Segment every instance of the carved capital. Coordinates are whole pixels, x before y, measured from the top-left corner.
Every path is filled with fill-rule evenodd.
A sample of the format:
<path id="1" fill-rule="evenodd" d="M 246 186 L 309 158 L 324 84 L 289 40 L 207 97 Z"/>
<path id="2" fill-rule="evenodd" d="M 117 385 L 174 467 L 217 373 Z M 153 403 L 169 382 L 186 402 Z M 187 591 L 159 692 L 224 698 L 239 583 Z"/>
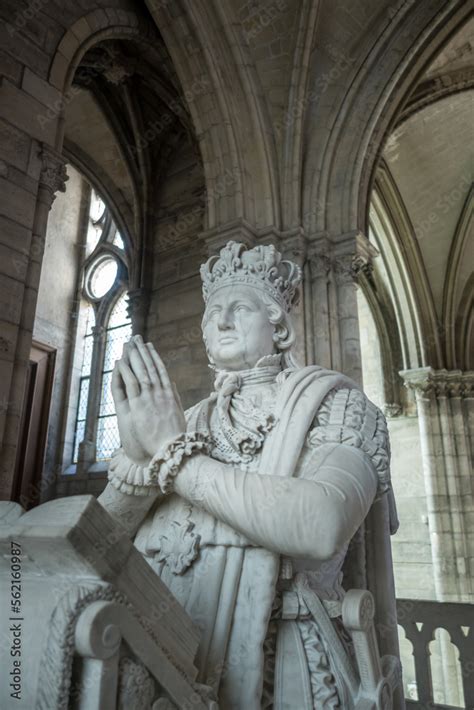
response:
<path id="1" fill-rule="evenodd" d="M 400 404 L 394 403 L 386 403 L 383 407 L 383 412 L 385 417 L 389 418 L 393 418 L 399 416 L 402 412 L 402 408 Z"/>
<path id="2" fill-rule="evenodd" d="M 138 316 L 145 314 L 148 307 L 150 295 L 148 290 L 144 288 L 137 288 L 129 291 L 127 295 L 127 310 L 129 317 L 133 320 Z"/>
<path id="3" fill-rule="evenodd" d="M 43 146 L 40 152 L 40 156 L 42 165 L 40 174 L 39 185 L 49 193 L 50 206 L 51 206 L 58 191 L 62 192 L 66 192 L 66 182 L 69 178 L 66 169 L 66 163 L 62 155 L 58 153 L 49 147 Z"/>
<path id="4" fill-rule="evenodd" d="M 433 390 L 433 384 L 429 374 L 432 372 L 431 368 L 417 368 L 417 369 L 402 371 L 399 373 L 403 380 L 406 388 L 424 395 L 429 395 Z"/>
<path id="5" fill-rule="evenodd" d="M 348 254 L 346 255 L 335 257 L 332 263 L 335 279 L 337 284 L 340 285 L 356 281 L 358 272 L 354 267 L 354 263 L 355 255 Z"/>
<path id="6" fill-rule="evenodd" d="M 472 398 L 474 395 L 474 371 L 466 371 L 462 373 L 462 375 L 459 384 L 453 380 L 451 383 L 451 397 L 457 397 Z"/>
<path id="7" fill-rule="evenodd" d="M 458 370 L 434 370 L 428 367 L 399 372 L 404 380 L 405 386 L 422 395 L 427 396 L 431 394 L 438 398 L 448 397 L 452 398 L 461 397 L 472 397 L 474 389 L 474 372 L 469 371 L 465 372 Z"/>
<path id="8" fill-rule="evenodd" d="M 284 259 L 288 259 L 296 263 L 303 269 L 307 256 L 307 241 L 302 229 L 297 229 L 281 233 L 279 238 L 280 246 L 280 250 Z"/>
<path id="9" fill-rule="evenodd" d="M 373 259 L 378 255 L 378 251 L 363 234 L 359 232 L 355 232 L 345 236 L 340 242 L 334 245 L 334 272 L 337 284 L 343 284 L 349 282 L 356 282 L 360 276 L 364 276 L 370 280 L 373 273 Z"/>
<path id="10" fill-rule="evenodd" d="M 362 275 L 364 275 L 367 279 L 371 279 L 373 275 L 373 271 L 374 267 L 372 261 L 365 256 L 360 254 L 355 254 L 352 260 L 351 269 L 355 279 Z"/>
<path id="11" fill-rule="evenodd" d="M 370 280 L 373 278 L 373 264 L 371 259 L 366 254 L 354 253 L 336 257 L 333 262 L 333 266 L 336 282 L 340 284 L 351 282 L 357 282 L 360 276 L 364 276 Z"/>
<path id="12" fill-rule="evenodd" d="M 311 275 L 313 279 L 320 278 L 327 278 L 331 269 L 331 260 L 329 255 L 325 252 L 321 253 L 313 253 L 309 258 L 309 262 L 311 271 Z"/>

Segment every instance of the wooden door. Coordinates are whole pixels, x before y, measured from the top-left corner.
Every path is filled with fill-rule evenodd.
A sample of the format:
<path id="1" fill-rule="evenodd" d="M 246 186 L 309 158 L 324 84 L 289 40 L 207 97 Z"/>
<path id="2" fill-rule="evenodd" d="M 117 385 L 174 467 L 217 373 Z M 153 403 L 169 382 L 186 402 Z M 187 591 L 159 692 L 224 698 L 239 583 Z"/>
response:
<path id="1" fill-rule="evenodd" d="M 19 448 L 16 465 L 16 479 L 15 499 L 27 510 L 41 503 L 41 484 L 48 426 L 48 422 L 51 398 L 56 350 L 34 340 L 31 347 L 20 428 Z"/>

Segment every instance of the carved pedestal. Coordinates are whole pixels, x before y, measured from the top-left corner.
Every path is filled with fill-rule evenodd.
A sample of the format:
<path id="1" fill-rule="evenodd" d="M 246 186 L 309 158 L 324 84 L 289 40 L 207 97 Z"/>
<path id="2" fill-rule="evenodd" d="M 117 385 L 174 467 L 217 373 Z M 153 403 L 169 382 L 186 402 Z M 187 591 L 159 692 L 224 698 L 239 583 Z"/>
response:
<path id="1" fill-rule="evenodd" d="M 188 616 L 135 548 L 121 527 L 117 526 L 92 496 L 79 496 L 49 502 L 23 515 L 20 506 L 0 502 L 0 595 L 2 610 L 0 625 L 0 708 L 26 710 L 56 710 L 74 708 L 82 710 L 170 710 L 174 708 L 212 709 L 214 703 L 207 698 L 206 689 L 196 683 L 197 670 L 194 661 L 199 639 L 198 633 Z"/>

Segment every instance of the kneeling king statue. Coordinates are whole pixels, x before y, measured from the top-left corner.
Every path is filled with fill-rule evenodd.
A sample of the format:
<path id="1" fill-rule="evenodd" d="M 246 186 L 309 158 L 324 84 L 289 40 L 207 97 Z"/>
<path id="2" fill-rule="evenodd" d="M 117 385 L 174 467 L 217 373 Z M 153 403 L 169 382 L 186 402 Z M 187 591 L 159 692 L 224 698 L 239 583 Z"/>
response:
<path id="1" fill-rule="evenodd" d="M 222 710 L 402 708 L 389 537 L 397 524 L 389 471 L 389 442 L 385 417 L 353 381 L 343 375 L 317 366 L 299 367 L 292 353 L 296 335 L 289 316 L 298 296 L 302 270 L 272 246 L 250 247 L 231 241 L 201 267 L 205 307 L 202 328 L 210 365 L 215 372 L 214 392 L 185 412 L 157 350 L 138 335 L 131 339 L 114 369 L 112 387 L 122 444 L 109 466 L 109 483 L 98 501 L 134 536 L 136 546 L 202 632 L 198 655 L 199 682 L 208 688 L 211 705 Z"/>

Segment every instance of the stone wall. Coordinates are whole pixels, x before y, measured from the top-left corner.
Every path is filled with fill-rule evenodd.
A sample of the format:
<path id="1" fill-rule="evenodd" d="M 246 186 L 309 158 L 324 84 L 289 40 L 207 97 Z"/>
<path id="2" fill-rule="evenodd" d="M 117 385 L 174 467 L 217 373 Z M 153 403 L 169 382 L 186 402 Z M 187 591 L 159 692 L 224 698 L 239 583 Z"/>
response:
<path id="1" fill-rule="evenodd" d="M 431 544 L 428 524 L 426 495 L 423 469 L 418 416 L 396 416 L 387 419 L 390 436 L 392 454 L 391 463 L 391 472 L 400 523 L 399 531 L 392 539 L 392 549 L 397 597 L 428 599 L 436 599 L 434 583 Z M 375 404 L 383 409 L 385 403 L 384 398 L 383 378 L 390 375 L 383 371 L 379 340 L 375 323 L 367 301 L 359 287 L 358 292 L 358 308 L 364 391 Z"/>
<path id="2" fill-rule="evenodd" d="M 152 254 L 152 268 L 149 275 L 150 287 L 150 300 L 146 328 L 147 338 L 153 342 L 162 356 L 179 390 L 185 409 L 208 394 L 211 383 L 204 346 L 202 342 L 201 321 L 204 308 L 201 292 L 200 265 L 207 255 L 204 244 L 197 238 L 203 227 L 204 191 L 202 169 L 191 146 L 185 143 L 170 167 L 157 200 L 156 221 L 150 250 Z"/>
<path id="3" fill-rule="evenodd" d="M 78 311 L 76 299 L 81 258 L 80 250 L 85 238 L 84 218 L 89 188 L 79 173 L 68 164 L 68 179 L 66 192 L 58 196 L 54 203 L 49 217 L 33 334 L 33 339 L 50 346 L 56 350 L 55 367 L 44 470 L 47 477 L 56 470 L 62 459 L 63 453 L 65 419 L 74 420 L 76 399 L 70 389 L 77 385 L 77 372 L 71 369 Z"/>
<path id="4" fill-rule="evenodd" d="M 388 420 L 388 425 L 392 450 L 392 478 L 400 524 L 399 530 L 392 540 L 392 549 L 397 597 L 405 598 L 436 599 L 430 535 L 428 525 L 427 506 L 420 441 L 418 417 L 408 417 L 400 416 Z"/>

